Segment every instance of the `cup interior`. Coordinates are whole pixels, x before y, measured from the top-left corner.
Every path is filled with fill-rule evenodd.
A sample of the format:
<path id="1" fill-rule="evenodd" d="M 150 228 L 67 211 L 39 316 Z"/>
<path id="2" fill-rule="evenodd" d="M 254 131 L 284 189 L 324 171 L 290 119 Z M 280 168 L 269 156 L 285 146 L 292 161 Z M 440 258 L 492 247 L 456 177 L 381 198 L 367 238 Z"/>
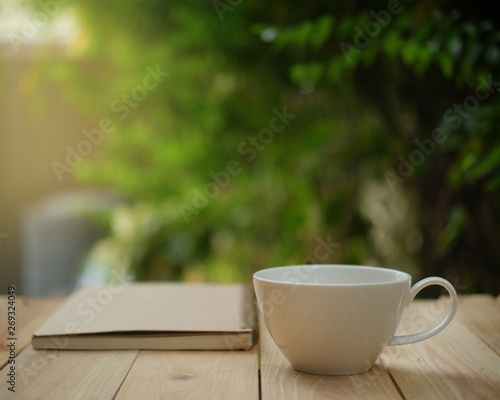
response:
<path id="1" fill-rule="evenodd" d="M 385 284 L 404 281 L 406 280 L 411 281 L 411 276 L 404 272 L 385 268 L 366 266 L 344 265 L 327 265 L 308 264 L 304 265 L 288 266 L 277 267 L 261 270 L 254 274 L 254 278 L 258 280 L 277 283 L 290 284 L 342 286 L 355 285 L 370 285 Z"/>

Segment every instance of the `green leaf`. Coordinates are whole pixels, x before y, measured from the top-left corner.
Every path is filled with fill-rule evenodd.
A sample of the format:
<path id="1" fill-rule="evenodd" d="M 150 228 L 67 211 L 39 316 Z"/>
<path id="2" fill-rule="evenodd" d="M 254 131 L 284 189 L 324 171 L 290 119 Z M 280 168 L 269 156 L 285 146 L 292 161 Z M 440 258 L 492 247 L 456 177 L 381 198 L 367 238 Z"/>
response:
<path id="1" fill-rule="evenodd" d="M 491 171 L 496 169 L 500 172 L 500 145 L 498 145 L 489 152 L 484 159 L 477 164 L 469 171 L 468 175 L 470 179 L 476 179 L 484 176 Z"/>
<path id="2" fill-rule="evenodd" d="M 412 65 L 418 60 L 420 53 L 420 48 L 419 44 L 415 41 L 410 39 L 411 40 L 406 41 L 405 45 L 402 47 L 401 51 L 401 55 L 404 62 L 410 65 Z"/>
<path id="3" fill-rule="evenodd" d="M 298 26 L 295 30 L 294 40 L 294 44 L 299 48 L 301 48 L 305 47 L 310 37 L 314 30 L 314 23 L 311 21 L 305 21 L 305 22 Z"/>
<path id="4" fill-rule="evenodd" d="M 390 30 L 383 38 L 382 48 L 391 56 L 394 57 L 399 52 L 402 47 L 403 41 L 399 32 L 395 30 Z"/>
<path id="5" fill-rule="evenodd" d="M 478 58 L 481 53 L 483 46 L 476 40 L 470 40 L 465 49 L 463 53 L 463 57 L 459 65 L 459 69 L 457 75 L 458 82 L 461 84 L 465 84 L 471 77 L 474 73 L 474 66 Z"/>
<path id="6" fill-rule="evenodd" d="M 329 15 L 325 15 L 317 20 L 315 23 L 313 32 L 311 34 L 309 40 L 312 48 L 316 50 L 320 48 L 331 36 L 333 29 L 334 25 L 334 21 L 333 17 Z"/>
<path id="7" fill-rule="evenodd" d="M 444 253 L 450 249 L 453 245 L 457 243 L 467 226 L 468 218 L 467 214 L 465 209 L 459 206 L 455 206 L 455 207 L 451 209 L 446 227 L 438 238 L 436 245 L 436 250 L 439 255 Z"/>
<path id="8" fill-rule="evenodd" d="M 440 57 L 438 59 L 441 70 L 444 77 L 449 79 L 452 77 L 454 64 L 451 55 L 450 55 L 446 53 L 441 53 Z"/>
<path id="9" fill-rule="evenodd" d="M 307 64 L 296 64 L 292 66 L 291 73 L 291 78 L 294 83 L 299 85 L 303 85 L 316 86 L 321 78 L 325 68 L 323 64 L 318 62 L 312 62 Z"/>

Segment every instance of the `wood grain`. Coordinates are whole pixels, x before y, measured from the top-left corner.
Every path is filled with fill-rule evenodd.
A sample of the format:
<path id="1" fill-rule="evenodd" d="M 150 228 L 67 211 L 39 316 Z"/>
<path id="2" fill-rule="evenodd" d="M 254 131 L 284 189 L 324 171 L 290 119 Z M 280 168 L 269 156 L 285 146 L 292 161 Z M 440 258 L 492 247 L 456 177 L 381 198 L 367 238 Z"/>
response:
<path id="1" fill-rule="evenodd" d="M 444 330 L 435 336 L 424 341 L 404 346 L 389 347 L 380 358 L 384 363 L 406 399 L 489 399 L 500 398 L 500 357 L 475 335 L 462 320 L 468 316 L 459 308 L 458 315 Z M 445 310 L 442 300 L 436 301 L 421 301 L 412 303 L 401 323 L 405 331 L 412 332 L 419 331 L 426 326 L 434 324 Z M 479 301 L 478 306 L 482 306 L 485 302 Z"/>
<path id="2" fill-rule="evenodd" d="M 430 339 L 412 345 L 388 347 L 371 371 L 359 375 L 335 377 L 309 375 L 294 371 L 275 345 L 262 324 L 260 330 L 261 340 L 259 346 L 249 351 L 223 352 L 127 351 L 35 351 L 29 344 L 32 334 L 55 308 L 60 304 L 60 300 L 35 300 L 18 298 L 17 320 L 18 344 L 16 393 L 11 398 L 28 399 L 170 399 L 259 399 L 258 359 L 260 350 L 262 399 L 407 399 L 500 399 L 500 358 L 499 351 L 500 329 L 500 299 L 482 295 L 461 296 L 457 316 L 445 330 Z M 417 301 L 411 304 L 404 316 L 397 334 L 418 332 L 435 323 L 447 311 L 448 303 L 445 298 L 434 301 Z M 6 323 L 5 317 L 6 298 L 0 296 L 0 327 L 5 333 Z M 1 337 L 0 361 L 4 367 L 7 355 L 4 333 Z M 7 398 L 7 379 L 0 379 L 0 398 Z M 0 373 L 5 378 L 6 367 Z"/>
<path id="3" fill-rule="evenodd" d="M 225 399 L 251 399 L 255 400 L 259 398 L 258 365 L 258 353 L 255 348 L 247 351 L 141 351 L 120 390 L 116 398 L 118 400 L 133 399 L 176 399 L 212 399 L 216 400 Z"/>
<path id="4" fill-rule="evenodd" d="M 16 390 L 14 398 L 26 400 L 38 400 L 42 399 L 61 400 L 81 400 L 85 399 L 92 400 L 112 400 L 115 395 L 137 355 L 138 351 L 81 351 L 53 350 L 37 351 L 30 346 L 23 351 L 16 360 L 17 375 L 16 380 Z M 6 379 L 1 379 L 0 384 L 0 394 L 8 393 Z"/>
<path id="5" fill-rule="evenodd" d="M 500 356 L 500 304 L 495 301 L 495 298 L 489 295 L 462 296 L 459 306 L 460 311 L 457 316 L 464 323 L 495 352 Z"/>
<path id="6" fill-rule="evenodd" d="M 35 299 L 16 297 L 16 351 L 18 354 L 30 344 L 32 334 L 58 306 L 62 303 L 62 299 L 52 299 L 48 300 L 42 299 Z M 0 296 L 0 368 L 3 368 L 7 362 L 10 350 L 6 348 L 7 342 L 7 320 L 6 316 L 7 306 L 7 296 Z"/>
<path id="7" fill-rule="evenodd" d="M 281 353 L 275 344 L 261 321 L 260 326 L 261 372 L 262 400 L 272 399 L 276 400 L 281 399 L 285 400 L 296 399 L 304 400 L 333 399 L 402 399 L 384 366 L 378 362 L 371 370 L 362 374 L 347 376 L 324 376 L 307 374 L 295 371 Z"/>

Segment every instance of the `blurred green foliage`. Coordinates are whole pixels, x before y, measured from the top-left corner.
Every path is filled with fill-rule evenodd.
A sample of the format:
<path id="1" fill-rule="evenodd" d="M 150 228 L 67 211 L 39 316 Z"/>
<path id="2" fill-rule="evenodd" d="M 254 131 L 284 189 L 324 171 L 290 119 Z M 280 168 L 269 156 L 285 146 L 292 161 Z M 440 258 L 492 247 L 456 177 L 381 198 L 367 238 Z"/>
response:
<path id="1" fill-rule="evenodd" d="M 469 292 L 480 291 L 499 293 L 500 148 L 498 130 L 500 115 L 500 17 L 494 2 L 366 1 L 311 2 L 218 1 L 72 1 L 86 31 L 77 47 L 88 66 L 80 69 L 69 63 L 55 64 L 49 73 L 64 81 L 75 102 L 93 112 L 96 118 L 110 118 L 114 128 L 75 172 L 81 180 L 117 189 L 127 197 L 129 206 L 117 210 L 110 220 L 110 236 L 93 253 L 120 254 L 103 264 L 126 268 L 139 279 L 175 279 L 248 280 L 254 270 L 269 266 L 315 261 L 321 262 L 378 264 L 411 272 L 416 277 L 442 275 Z M 151 68 L 168 74 L 152 90 L 140 91 Z M 282 130 L 271 130 L 274 116 L 291 114 Z M 123 226 L 116 220 L 128 220 L 135 228 L 123 238 Z M 332 247 L 324 246 L 328 241 L 340 244 Z"/>

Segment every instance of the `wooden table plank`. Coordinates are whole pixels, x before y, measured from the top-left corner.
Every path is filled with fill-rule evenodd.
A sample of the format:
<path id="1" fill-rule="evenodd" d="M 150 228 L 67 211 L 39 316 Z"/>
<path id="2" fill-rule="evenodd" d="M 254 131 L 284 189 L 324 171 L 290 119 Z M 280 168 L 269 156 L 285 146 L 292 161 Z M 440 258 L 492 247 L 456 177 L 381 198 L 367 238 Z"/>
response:
<path id="1" fill-rule="evenodd" d="M 456 316 L 465 324 L 495 352 L 500 356 L 500 303 L 495 302 L 495 298 L 489 295 L 475 295 L 473 296 L 463 296 L 460 300 L 459 305 L 460 313 Z"/>
<path id="2" fill-rule="evenodd" d="M 137 351 L 117 352 L 97 352 L 51 351 L 35 351 L 31 345 L 31 335 L 62 302 L 62 299 L 33 299 L 21 297 L 16 297 L 16 353 L 16 388 L 15 397 L 29 400 L 46 398 L 55 399 L 112 399 L 137 355 Z M 5 349 L 5 338 L 2 334 L 0 357 L 0 364 L 3 368 L 0 372 L 5 377 L 9 366 L 5 367 L 9 352 Z M 0 394 L 8 393 L 7 379 L 1 379 L 0 384 Z M 1 315 L 4 316 L 7 308 L 6 296 L 0 298 Z M 1 318 L 0 325 L 2 332 L 6 332 L 6 318 Z"/>
<path id="3" fill-rule="evenodd" d="M 138 352 L 134 350 L 130 351 L 61 351 L 55 350 L 37 351 L 30 346 L 23 351 L 16 360 L 17 375 L 16 380 L 16 392 L 14 398 L 29 400 L 49 399 L 54 400 L 65 400 L 69 399 L 76 400 L 84 399 L 93 400 L 98 399 L 103 400 L 114 399 L 115 394 L 120 386 L 136 357 Z M 1 379 L 0 384 L 0 394 L 8 393 L 8 385 L 6 379 Z M 3 370 L 1 376 L 5 376 Z"/>
<path id="4" fill-rule="evenodd" d="M 216 400 L 225 399 L 258 399 L 259 395 L 258 368 L 258 353 L 256 348 L 246 351 L 141 351 L 117 395 L 116 400 L 134 399 L 212 399 Z"/>
<path id="5" fill-rule="evenodd" d="M 261 380 L 262 400 L 272 399 L 276 400 L 281 399 L 285 400 L 296 399 L 304 400 L 311 399 L 317 400 L 324 399 L 402 399 L 387 371 L 379 362 L 369 371 L 363 374 L 347 376 L 326 376 L 314 375 L 298 372 L 293 369 L 272 340 L 262 320 L 260 324 L 261 372 Z"/>
<path id="6" fill-rule="evenodd" d="M 176 398 L 259 399 L 257 348 L 244 352 L 65 351 L 35 351 L 29 344 L 32 333 L 60 303 L 60 300 L 34 300 L 18 298 L 17 321 L 18 339 L 17 350 L 25 349 L 16 357 L 17 381 L 15 398 L 30 399 L 125 399 L 143 398 L 162 399 Z M 424 399 L 452 399 L 500 398 L 500 358 L 498 349 L 500 337 L 500 297 L 476 296 L 461 296 L 457 317 L 445 330 L 432 338 L 416 344 L 387 348 L 374 368 L 365 374 L 339 377 L 317 376 L 293 371 L 272 340 L 261 323 L 261 365 L 262 399 L 333 399 L 337 398 Z M 413 303 L 405 314 L 399 332 L 411 333 L 424 329 L 438 319 L 447 310 L 448 302 L 442 299 L 436 301 L 418 301 Z M 1 338 L 0 361 L 5 365 L 7 355 L 4 334 Z M 0 397 L 3 398 L 8 386 L 5 378 L 0 383 Z M 0 314 L 5 316 L 6 300 L 4 295 L 0 300 Z M 0 318 L 0 327 L 5 333 L 6 319 Z M 0 374 L 5 377 L 6 371 L 4 367 Z"/>
<path id="7" fill-rule="evenodd" d="M 22 297 L 16 297 L 16 351 L 18 354 L 31 343 L 31 337 L 33 333 L 58 306 L 62 303 L 62 299 L 33 299 Z M 9 350 L 6 346 L 7 342 L 7 320 L 6 316 L 7 306 L 7 296 L 0 296 L 0 332 L 2 333 L 0 337 L 0 369 L 6 365 L 9 355 Z"/>
<path id="8" fill-rule="evenodd" d="M 387 368 L 406 399 L 489 399 L 500 398 L 500 357 L 494 352 L 462 322 L 465 316 L 459 306 L 458 314 L 448 327 L 432 338 L 411 345 L 390 347 L 384 353 L 381 358 Z M 446 310 L 447 304 L 443 299 L 436 301 L 421 301 L 412 303 L 408 309 L 401 323 L 405 331 L 410 332 L 419 331 L 435 323 Z"/>

